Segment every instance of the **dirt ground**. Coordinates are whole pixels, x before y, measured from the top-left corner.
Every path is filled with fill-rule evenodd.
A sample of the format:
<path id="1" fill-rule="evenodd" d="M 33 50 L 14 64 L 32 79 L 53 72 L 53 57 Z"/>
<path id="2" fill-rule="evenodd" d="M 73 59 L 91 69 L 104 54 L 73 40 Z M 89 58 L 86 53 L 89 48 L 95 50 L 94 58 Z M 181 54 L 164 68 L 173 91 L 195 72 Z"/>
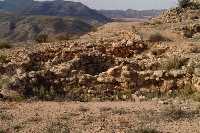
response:
<path id="1" fill-rule="evenodd" d="M 5 102 L 0 102 L 0 133 L 13 133 L 17 132 L 22 133 L 41 133 L 45 132 L 50 133 L 119 133 L 178 133 L 200 133 L 199 123 L 200 119 L 200 104 L 191 101 L 171 100 L 166 101 L 154 100 L 150 101 L 136 102 L 90 102 L 86 103 L 74 102 Z"/>

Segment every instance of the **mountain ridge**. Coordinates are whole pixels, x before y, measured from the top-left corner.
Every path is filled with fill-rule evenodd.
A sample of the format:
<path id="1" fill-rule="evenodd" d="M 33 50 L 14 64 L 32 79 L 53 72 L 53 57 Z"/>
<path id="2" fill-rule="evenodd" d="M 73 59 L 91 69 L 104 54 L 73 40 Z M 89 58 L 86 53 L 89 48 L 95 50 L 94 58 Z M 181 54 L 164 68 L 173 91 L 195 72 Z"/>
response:
<path id="1" fill-rule="evenodd" d="M 154 10 L 156 9 L 148 10 L 138 10 L 129 9 L 125 10 L 99 10 L 100 13 L 105 16 L 111 18 L 130 18 L 145 19 L 151 18 L 156 16 L 160 15 L 161 12 L 165 11 L 164 9 L 162 10 Z"/>
<path id="2" fill-rule="evenodd" d="M 73 16 L 79 17 L 85 19 L 89 23 L 90 21 L 94 21 L 96 23 L 100 23 L 98 22 L 104 23 L 110 20 L 110 19 L 101 14 L 95 10 L 91 9 L 83 4 L 79 2 L 67 1 L 62 0 L 48 1 L 43 1 L 23 0 L 6 0 L 1 2 L 0 3 L 0 10 L 14 13 L 20 16 L 23 15 L 35 15 L 54 16 L 58 16 L 62 17 L 66 16 L 71 17 L 75 17 Z M 23 3 L 23 7 L 21 6 Z"/>

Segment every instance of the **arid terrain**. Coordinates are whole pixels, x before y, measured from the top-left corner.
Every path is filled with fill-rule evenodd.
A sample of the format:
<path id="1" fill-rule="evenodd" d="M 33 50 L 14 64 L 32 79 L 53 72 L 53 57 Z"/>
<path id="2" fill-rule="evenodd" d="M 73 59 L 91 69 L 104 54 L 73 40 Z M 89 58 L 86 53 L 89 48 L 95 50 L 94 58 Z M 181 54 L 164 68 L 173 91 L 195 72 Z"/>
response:
<path id="1" fill-rule="evenodd" d="M 170 100 L 162 102 L 155 99 L 151 101 L 123 102 L 91 102 L 87 103 L 73 102 L 16 102 L 1 102 L 0 123 L 1 133 L 12 133 L 16 132 L 35 133 L 186 133 L 190 132 L 195 133 L 200 133 L 199 124 L 200 117 L 199 113 L 199 103 L 188 101 Z"/>
<path id="2" fill-rule="evenodd" d="M 1 100 L 0 105 L 0 133 L 28 132 L 39 133 L 45 132 L 52 133 L 70 133 L 162 133 L 200 133 L 200 57 L 200 4 L 190 3 L 186 6 L 172 9 L 161 14 L 160 16 L 144 22 L 111 22 L 104 25 L 95 30 L 75 39 L 13 47 L 2 47 L 0 53 L 0 96 Z"/>

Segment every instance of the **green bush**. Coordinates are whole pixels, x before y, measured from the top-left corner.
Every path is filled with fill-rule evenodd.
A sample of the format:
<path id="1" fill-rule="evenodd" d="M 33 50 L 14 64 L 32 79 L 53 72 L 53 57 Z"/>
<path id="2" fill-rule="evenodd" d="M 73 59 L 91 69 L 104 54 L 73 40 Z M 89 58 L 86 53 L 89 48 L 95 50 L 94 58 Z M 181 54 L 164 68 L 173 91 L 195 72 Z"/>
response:
<path id="1" fill-rule="evenodd" d="M 41 34 L 37 36 L 35 40 L 37 43 L 47 43 L 49 40 L 49 38 L 47 34 Z"/>
<path id="2" fill-rule="evenodd" d="M 0 49 L 8 49 L 13 47 L 8 43 L 9 42 L 4 41 L 0 41 Z"/>
<path id="3" fill-rule="evenodd" d="M 7 86 L 9 84 L 10 80 L 7 76 L 6 78 L 1 78 L 0 81 L 0 89 L 1 91 L 2 87 Z"/>
<path id="4" fill-rule="evenodd" d="M 190 0 L 178 0 L 178 3 L 180 8 L 184 8 L 189 6 L 191 2 Z"/>
<path id="5" fill-rule="evenodd" d="M 5 130 L 0 128 L 0 133 L 6 133 L 6 131 Z"/>
<path id="6" fill-rule="evenodd" d="M 0 63 L 5 63 L 9 62 L 8 57 L 5 55 L 0 55 Z"/>

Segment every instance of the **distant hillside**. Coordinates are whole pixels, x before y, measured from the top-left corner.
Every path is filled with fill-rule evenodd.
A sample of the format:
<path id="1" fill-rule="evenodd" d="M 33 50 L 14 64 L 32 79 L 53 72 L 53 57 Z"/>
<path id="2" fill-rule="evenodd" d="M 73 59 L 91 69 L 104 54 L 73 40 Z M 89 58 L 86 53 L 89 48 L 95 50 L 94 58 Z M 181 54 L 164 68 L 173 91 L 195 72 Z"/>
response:
<path id="1" fill-rule="evenodd" d="M 17 13 L 19 15 L 40 15 L 55 16 L 59 16 L 78 17 L 82 18 L 86 20 L 91 23 L 104 23 L 110 20 L 103 15 L 94 10 L 91 9 L 79 2 L 66 1 L 62 0 L 48 1 L 40 1 L 26 0 L 6 0 L 2 2 L 0 2 L 0 10 L 5 11 Z"/>
<path id="2" fill-rule="evenodd" d="M 64 36 L 62 37 L 69 35 L 77 35 L 85 33 L 90 31 L 94 28 L 90 24 L 86 23 L 80 19 L 76 18 L 68 17 L 46 16 L 15 16 L 11 14 L 7 13 L 0 13 L 0 38 L 3 39 L 15 41 L 21 41 L 34 40 L 38 35 L 43 34 L 47 34 L 53 38 L 57 36 Z"/>
<path id="3" fill-rule="evenodd" d="M 15 12 L 15 13 L 17 12 L 21 12 L 27 8 L 31 5 L 32 5 L 34 1 L 30 0 L 3 0 L 5 1 L 1 1 L 0 4 L 0 9 L 4 11 Z"/>
<path id="4" fill-rule="evenodd" d="M 99 11 L 101 14 L 107 16 L 105 17 L 114 18 L 132 18 L 141 19 L 145 19 L 157 16 L 162 12 L 165 10 L 141 10 L 141 11 L 129 9 L 127 10 L 123 11 L 125 10 L 101 10 Z"/>
<path id="5" fill-rule="evenodd" d="M 57 36 L 61 35 L 63 36 L 68 34 L 73 35 L 79 35 L 91 31 L 95 26 L 103 24 L 111 20 L 95 10 L 91 9 L 79 2 L 74 2 L 61 0 L 51 1 L 45 1 L 21 0 L 6 0 L 4 1 L 0 1 L 0 39 L 4 39 L 12 41 L 21 41 L 32 40 L 40 34 L 46 34 L 54 38 Z"/>

